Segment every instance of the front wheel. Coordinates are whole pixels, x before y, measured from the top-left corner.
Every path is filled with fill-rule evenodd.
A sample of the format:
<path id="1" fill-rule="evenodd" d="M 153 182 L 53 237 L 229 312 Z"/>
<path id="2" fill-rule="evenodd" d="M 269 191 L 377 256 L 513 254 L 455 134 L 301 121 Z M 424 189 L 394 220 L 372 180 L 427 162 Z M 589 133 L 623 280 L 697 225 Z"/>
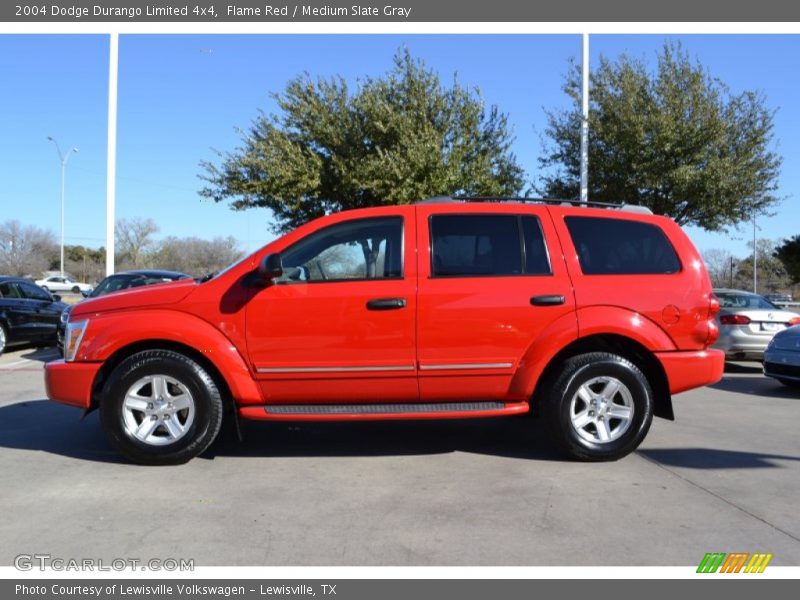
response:
<path id="1" fill-rule="evenodd" d="M 4 326 L 0 323 L 0 355 L 2 355 L 6 348 L 8 337 Z"/>
<path id="2" fill-rule="evenodd" d="M 72 292 L 72 293 L 76 294 L 80 293 L 81 290 L 80 289 L 78 286 L 73 286 L 71 290 Z"/>
<path id="3" fill-rule="evenodd" d="M 578 355 L 568 359 L 545 387 L 543 401 L 550 432 L 558 446 L 572 458 L 590 461 L 616 460 L 625 456 L 637 448 L 648 432 L 653 416 L 653 393 L 649 381 L 637 366 L 623 357 L 611 353 L 595 352 Z"/>
<path id="4" fill-rule="evenodd" d="M 149 350 L 132 355 L 115 368 L 100 404 L 102 426 L 111 444 L 134 463 L 149 465 L 181 464 L 200 454 L 214 441 L 221 427 L 223 408 L 220 391 L 211 377 L 203 367 L 185 355 L 170 350 Z"/>

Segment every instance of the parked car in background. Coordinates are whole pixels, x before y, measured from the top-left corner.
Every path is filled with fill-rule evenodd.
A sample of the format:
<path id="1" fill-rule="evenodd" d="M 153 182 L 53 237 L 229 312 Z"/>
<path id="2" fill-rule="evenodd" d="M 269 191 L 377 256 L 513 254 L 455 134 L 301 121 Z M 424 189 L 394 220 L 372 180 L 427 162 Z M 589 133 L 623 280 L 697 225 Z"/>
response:
<path id="1" fill-rule="evenodd" d="M 78 282 L 68 277 L 56 276 L 51 276 L 44 279 L 36 280 L 35 284 L 48 291 L 57 292 L 87 293 L 92 290 L 92 286 L 85 283 Z"/>
<path id="2" fill-rule="evenodd" d="M 800 323 L 800 314 L 779 307 L 760 295 L 745 291 L 724 288 L 713 290 L 720 302 L 721 309 L 717 317 L 720 334 L 714 347 L 724 351 L 727 360 L 750 360 L 761 361 L 768 344 L 775 334 L 789 327 Z"/>
<path id="3" fill-rule="evenodd" d="M 800 388 L 800 326 L 793 326 L 776 334 L 769 343 L 764 355 L 764 374 L 775 379 L 788 386 Z"/>
<path id="4" fill-rule="evenodd" d="M 58 296 L 54 296 L 28 280 L 14 277 L 0 276 L 0 355 L 7 347 L 19 344 L 51 345 L 56 343 L 57 324 L 65 306 Z"/>
<path id="5" fill-rule="evenodd" d="M 782 293 L 772 293 L 764 296 L 766 299 L 774 304 L 787 304 L 793 302 L 793 298 L 790 294 Z"/>
<path id="6" fill-rule="evenodd" d="M 671 395 L 719 381 L 723 373 L 724 353 L 709 348 L 718 334 L 714 318 L 719 307 L 699 253 L 675 221 L 636 207 L 591 208 L 515 199 L 502 201 L 464 198 L 345 211 L 309 222 L 214 275 L 93 298 L 73 307 L 65 333 L 65 359 L 45 365 L 45 383 L 49 398 L 87 410 L 99 407 L 101 422 L 110 442 L 129 459 L 142 464 L 181 464 L 204 451 L 217 436 L 223 418 L 289 421 L 448 419 L 541 414 L 554 441 L 569 456 L 584 460 L 615 460 L 633 451 L 644 439 L 654 416 L 674 419 Z"/>
<path id="7" fill-rule="evenodd" d="M 184 279 L 191 279 L 190 275 L 184 273 L 162 270 L 136 270 L 116 273 L 105 278 L 85 297 L 94 298 L 117 291 Z M 74 305 L 67 305 L 61 313 L 58 326 L 57 341 L 59 348 L 63 350 L 63 337 L 70 313 Z"/>

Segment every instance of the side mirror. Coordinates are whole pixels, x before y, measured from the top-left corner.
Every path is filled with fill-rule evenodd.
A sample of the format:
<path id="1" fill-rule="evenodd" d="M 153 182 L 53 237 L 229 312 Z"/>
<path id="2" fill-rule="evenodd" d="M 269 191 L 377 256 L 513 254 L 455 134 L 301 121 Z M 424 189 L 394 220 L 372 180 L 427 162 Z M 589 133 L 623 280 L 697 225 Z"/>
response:
<path id="1" fill-rule="evenodd" d="M 62 298 L 61 295 L 57 294 L 52 294 L 52 297 L 55 302 L 61 302 Z"/>
<path id="2" fill-rule="evenodd" d="M 279 253 L 271 253 L 264 257 L 259 264 L 257 271 L 260 277 L 264 282 L 268 282 L 277 278 L 283 275 L 283 269 L 281 257 Z"/>

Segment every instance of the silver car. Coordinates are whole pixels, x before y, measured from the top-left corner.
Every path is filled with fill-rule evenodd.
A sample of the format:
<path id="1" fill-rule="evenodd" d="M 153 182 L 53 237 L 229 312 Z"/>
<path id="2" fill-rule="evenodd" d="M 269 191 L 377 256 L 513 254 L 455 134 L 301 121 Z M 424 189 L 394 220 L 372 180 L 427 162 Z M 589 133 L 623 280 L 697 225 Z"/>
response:
<path id="1" fill-rule="evenodd" d="M 794 326 L 777 333 L 770 342 L 764 354 L 764 374 L 775 379 L 788 386 L 800 388 L 800 326 Z"/>
<path id="2" fill-rule="evenodd" d="M 715 289 L 714 294 L 719 298 L 721 309 L 716 318 L 719 329 L 719 337 L 714 347 L 724 351 L 728 360 L 762 360 L 768 344 L 775 334 L 793 325 L 800 324 L 800 315 L 780 308 L 759 295 L 744 291 L 729 289 Z"/>

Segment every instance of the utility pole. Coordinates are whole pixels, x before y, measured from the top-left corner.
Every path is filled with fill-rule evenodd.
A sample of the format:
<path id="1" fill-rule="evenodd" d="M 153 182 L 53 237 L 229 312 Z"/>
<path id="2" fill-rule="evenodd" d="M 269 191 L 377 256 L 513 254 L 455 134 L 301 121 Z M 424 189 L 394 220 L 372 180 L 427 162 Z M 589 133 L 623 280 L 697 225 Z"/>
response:
<path id="1" fill-rule="evenodd" d="M 580 200 L 583 204 L 588 202 L 588 139 L 589 125 L 588 121 L 589 117 L 589 33 L 584 33 L 582 39 L 582 109 L 581 132 L 581 152 L 580 175 L 581 179 L 580 186 Z"/>

